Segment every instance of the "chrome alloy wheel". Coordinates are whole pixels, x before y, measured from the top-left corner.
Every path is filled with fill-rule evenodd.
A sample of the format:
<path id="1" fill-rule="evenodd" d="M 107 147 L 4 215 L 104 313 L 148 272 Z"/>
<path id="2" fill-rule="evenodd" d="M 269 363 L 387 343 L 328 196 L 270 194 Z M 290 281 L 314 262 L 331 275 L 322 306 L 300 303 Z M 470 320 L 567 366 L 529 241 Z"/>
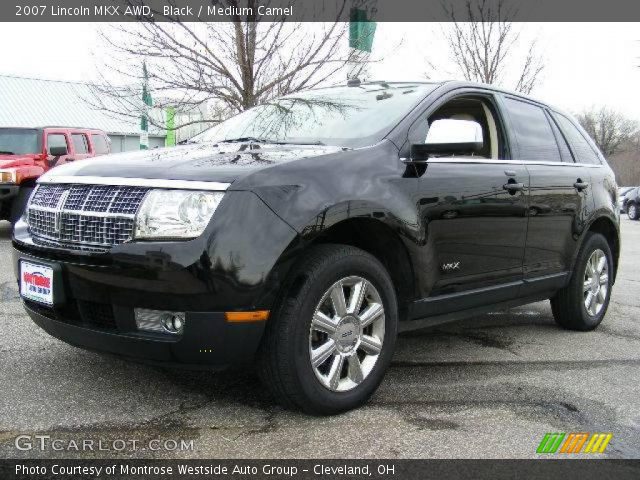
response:
<path id="1" fill-rule="evenodd" d="M 385 315 L 383 303 L 377 289 L 366 279 L 356 276 L 350 276 L 337 281 L 325 292 L 314 313 L 310 327 L 309 346 L 310 362 L 316 376 L 325 387 L 333 391 L 348 391 L 358 386 L 372 371 L 381 352 L 385 333 Z"/>
<path id="2" fill-rule="evenodd" d="M 609 268 L 607 258 L 603 250 L 597 249 L 590 256 L 585 269 L 583 289 L 585 307 L 589 315 L 594 316 L 598 315 L 602 309 L 606 300 L 609 286 Z"/>

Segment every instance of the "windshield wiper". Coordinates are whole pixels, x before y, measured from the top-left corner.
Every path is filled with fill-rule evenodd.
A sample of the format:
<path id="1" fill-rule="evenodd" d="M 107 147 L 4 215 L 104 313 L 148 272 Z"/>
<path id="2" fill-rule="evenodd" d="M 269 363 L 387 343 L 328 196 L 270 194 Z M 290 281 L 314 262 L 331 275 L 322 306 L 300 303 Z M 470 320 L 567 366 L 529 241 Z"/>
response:
<path id="1" fill-rule="evenodd" d="M 16 154 L 14 152 L 10 151 L 0 151 L 0 154 L 12 155 Z"/>
<path id="2" fill-rule="evenodd" d="M 321 146 L 326 145 L 320 141 L 314 142 L 306 142 L 286 141 L 282 141 L 263 138 L 251 137 L 238 137 L 240 138 L 226 139 L 222 140 L 221 143 L 235 143 L 248 142 L 269 144 L 284 145 L 314 145 Z"/>
<path id="3" fill-rule="evenodd" d="M 244 142 L 263 143 L 269 143 L 278 144 L 283 143 L 278 141 L 261 138 L 253 137 L 237 137 L 239 138 L 234 138 L 221 140 L 221 143 L 240 143 Z"/>

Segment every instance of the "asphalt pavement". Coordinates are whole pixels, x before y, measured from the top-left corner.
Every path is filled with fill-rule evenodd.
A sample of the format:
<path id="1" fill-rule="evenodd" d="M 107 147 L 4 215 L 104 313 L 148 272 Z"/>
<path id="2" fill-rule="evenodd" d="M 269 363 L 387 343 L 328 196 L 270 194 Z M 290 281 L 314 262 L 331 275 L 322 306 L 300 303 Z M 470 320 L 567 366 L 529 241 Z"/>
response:
<path id="1" fill-rule="evenodd" d="M 71 347 L 43 333 L 24 313 L 12 273 L 9 223 L 0 224 L 0 457 L 142 458 L 526 458 L 537 457 L 536 448 L 546 432 L 610 432 L 614 435 L 603 457 L 640 459 L 640 221 L 623 220 L 621 265 L 606 318 L 598 330 L 586 333 L 567 332 L 556 327 L 547 301 L 469 319 L 465 321 L 402 335 L 391 367 L 377 393 L 365 407 L 336 417 L 322 418 L 289 412 L 277 406 L 250 372 L 230 371 L 215 374 L 150 367 Z M 95 441 L 93 449 L 73 447 L 84 440 Z M 55 451 L 50 441 L 59 440 Z"/>

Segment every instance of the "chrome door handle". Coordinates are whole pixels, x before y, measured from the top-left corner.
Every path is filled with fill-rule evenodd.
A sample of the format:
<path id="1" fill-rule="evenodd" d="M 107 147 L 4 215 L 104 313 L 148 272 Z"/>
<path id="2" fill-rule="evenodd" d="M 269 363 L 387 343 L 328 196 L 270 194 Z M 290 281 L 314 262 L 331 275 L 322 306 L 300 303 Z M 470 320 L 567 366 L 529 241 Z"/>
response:
<path id="1" fill-rule="evenodd" d="M 503 189 L 506 190 L 510 192 L 522 191 L 525 189 L 525 185 L 522 183 L 518 183 L 514 182 L 512 183 L 510 182 L 503 185 Z"/>

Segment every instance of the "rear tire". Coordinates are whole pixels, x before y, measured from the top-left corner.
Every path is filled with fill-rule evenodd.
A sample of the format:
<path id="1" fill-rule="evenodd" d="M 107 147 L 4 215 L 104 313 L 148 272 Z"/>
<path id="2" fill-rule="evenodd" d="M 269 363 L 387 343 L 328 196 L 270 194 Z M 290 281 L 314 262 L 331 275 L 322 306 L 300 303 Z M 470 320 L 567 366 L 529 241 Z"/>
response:
<path id="1" fill-rule="evenodd" d="M 627 205 L 627 214 L 630 220 L 638 220 L 640 213 L 638 207 L 635 203 L 633 203 Z"/>
<path id="2" fill-rule="evenodd" d="M 589 331 L 595 329 L 602 321 L 606 313 L 610 299 L 613 274 L 613 263 L 610 247 L 605 237 L 597 233 L 589 233 L 582 246 L 578 255 L 573 273 L 568 286 L 559 291 L 551 301 L 552 310 L 556 323 L 565 329 L 581 331 Z"/>
<path id="3" fill-rule="evenodd" d="M 293 270 L 285 285 L 285 293 L 268 321 L 265 334 L 258 353 L 258 373 L 263 383 L 283 406 L 313 414 L 329 415 L 352 409 L 365 403 L 378 387 L 390 363 L 396 340 L 398 319 L 396 297 L 391 279 L 385 268 L 375 257 L 355 247 L 328 244 L 314 247 Z"/>

